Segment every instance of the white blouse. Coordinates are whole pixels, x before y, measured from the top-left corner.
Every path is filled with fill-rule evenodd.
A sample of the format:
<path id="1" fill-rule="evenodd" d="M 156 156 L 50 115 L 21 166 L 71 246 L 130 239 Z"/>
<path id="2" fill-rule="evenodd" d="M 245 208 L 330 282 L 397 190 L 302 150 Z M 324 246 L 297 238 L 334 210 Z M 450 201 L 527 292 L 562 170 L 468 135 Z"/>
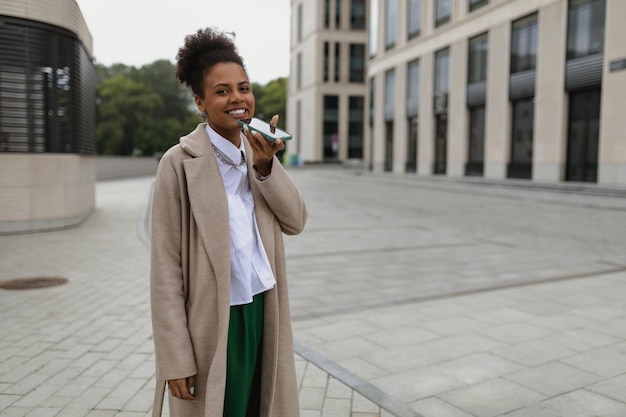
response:
<path id="1" fill-rule="evenodd" d="M 245 148 L 242 140 L 239 148 L 235 147 L 232 143 L 217 133 L 207 124 L 206 129 L 214 150 L 224 184 L 228 202 L 230 237 L 231 280 L 230 305 L 240 305 L 252 302 L 253 296 L 268 290 L 275 286 L 276 281 L 260 237 L 254 209 L 254 202 L 248 179 Z"/>

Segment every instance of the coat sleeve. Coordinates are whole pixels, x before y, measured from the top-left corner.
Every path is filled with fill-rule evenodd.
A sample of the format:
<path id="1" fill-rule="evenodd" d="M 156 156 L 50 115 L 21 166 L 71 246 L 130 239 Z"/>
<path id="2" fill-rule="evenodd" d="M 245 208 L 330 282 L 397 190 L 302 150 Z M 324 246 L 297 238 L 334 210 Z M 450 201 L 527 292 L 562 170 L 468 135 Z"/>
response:
<path id="1" fill-rule="evenodd" d="M 270 208 L 277 218 L 281 227 L 282 232 L 288 235 L 294 235 L 298 234 L 303 230 L 307 220 L 308 214 L 305 202 L 297 188 L 278 159 L 274 157 L 271 174 L 267 179 L 261 181 L 256 176 L 254 177 L 265 200 Z"/>
<path id="2" fill-rule="evenodd" d="M 188 377 L 197 373 L 193 350 L 187 322 L 185 289 L 182 262 L 182 221 L 181 189 L 176 171 L 165 155 L 159 163 L 154 187 L 151 220 L 151 245 L 150 278 L 151 311 L 156 360 L 156 380 L 168 380 Z"/>

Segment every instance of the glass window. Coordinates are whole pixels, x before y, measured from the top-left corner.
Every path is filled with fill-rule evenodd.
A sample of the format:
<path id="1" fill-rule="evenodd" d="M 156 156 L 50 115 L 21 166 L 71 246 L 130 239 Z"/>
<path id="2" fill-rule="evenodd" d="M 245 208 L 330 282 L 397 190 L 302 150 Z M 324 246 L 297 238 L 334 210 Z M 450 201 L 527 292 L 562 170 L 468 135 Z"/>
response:
<path id="1" fill-rule="evenodd" d="M 511 138 L 511 158 L 508 170 L 508 177 L 513 178 L 525 178 L 530 179 L 532 175 L 533 144 L 534 120 L 534 101 L 532 98 L 513 102 Z"/>
<path id="2" fill-rule="evenodd" d="M 330 0 L 325 0 L 324 5 L 324 28 L 330 28 Z"/>
<path id="3" fill-rule="evenodd" d="M 387 49 L 395 46 L 396 40 L 397 14 L 398 16 L 398 0 L 386 0 L 386 12 L 385 45 Z"/>
<path id="4" fill-rule="evenodd" d="M 364 30 L 366 21 L 366 7 L 365 0 L 351 0 L 351 29 L 356 30 Z"/>
<path id="5" fill-rule="evenodd" d="M 301 89 L 302 85 L 302 53 L 298 53 L 296 57 L 296 86 L 298 90 Z"/>
<path id="6" fill-rule="evenodd" d="M 469 10 L 472 11 L 483 6 L 488 4 L 488 0 L 469 0 Z"/>
<path id="7" fill-rule="evenodd" d="M 409 117 L 407 123 L 407 158 L 405 167 L 405 171 L 412 173 L 417 172 L 418 134 L 418 117 Z"/>
<path id="8" fill-rule="evenodd" d="M 512 26 L 511 43 L 511 73 L 534 69 L 536 65 L 537 45 L 537 15 L 534 14 L 513 22 Z"/>
<path id="9" fill-rule="evenodd" d="M 339 97 L 335 95 L 325 95 L 323 101 L 323 112 L 324 116 L 323 127 L 323 137 L 324 143 L 323 154 L 325 159 L 330 158 L 336 158 L 338 135 L 338 123 Z"/>
<path id="10" fill-rule="evenodd" d="M 303 4 L 298 4 L 297 11 L 297 39 L 299 43 L 302 39 L 302 20 Z"/>
<path id="11" fill-rule="evenodd" d="M 335 66 L 334 73 L 334 78 L 335 82 L 339 82 L 340 78 L 340 65 L 341 61 L 340 56 L 340 43 L 335 43 L 335 63 L 334 68 Z"/>
<path id="12" fill-rule="evenodd" d="M 369 125 L 373 127 L 374 113 L 374 109 L 375 105 L 374 101 L 375 97 L 375 77 L 371 77 L 369 81 Z"/>
<path id="13" fill-rule="evenodd" d="M 452 10 L 452 0 L 435 0 L 435 28 L 450 21 Z"/>
<path id="14" fill-rule="evenodd" d="M 480 106 L 470 109 L 469 116 L 469 140 L 468 161 L 466 167 L 466 175 L 471 176 L 482 176 L 484 167 L 484 149 L 485 127 L 485 106 Z"/>
<path id="15" fill-rule="evenodd" d="M 335 28 L 340 29 L 341 27 L 341 0 L 335 0 Z"/>
<path id="16" fill-rule="evenodd" d="M 420 71 L 419 60 L 416 59 L 408 64 L 407 73 L 407 116 L 410 117 L 417 116 L 419 107 L 419 91 Z"/>
<path id="17" fill-rule="evenodd" d="M 468 83 L 473 83 L 483 81 L 485 81 L 487 77 L 487 68 L 488 62 L 487 58 L 488 50 L 488 36 L 486 33 L 470 39 L 469 44 Z"/>
<path id="18" fill-rule="evenodd" d="M 363 142 L 364 120 L 364 102 L 365 100 L 363 96 L 349 96 L 349 119 L 348 158 L 354 158 L 363 159 Z"/>
<path id="19" fill-rule="evenodd" d="M 324 51 L 323 72 L 323 80 L 328 82 L 329 78 L 329 64 L 330 66 L 329 59 L 329 53 L 330 55 L 329 48 L 329 42 L 324 42 Z"/>
<path id="20" fill-rule="evenodd" d="M 449 48 L 447 48 L 436 52 L 435 57 L 435 86 L 434 93 L 447 93 L 449 88 L 449 73 L 450 63 Z"/>
<path id="21" fill-rule="evenodd" d="M 567 59 L 573 59 L 603 52 L 604 40 L 605 18 L 605 0 L 570 0 L 568 19 L 568 42 Z"/>
<path id="22" fill-rule="evenodd" d="M 390 70 L 385 73 L 385 90 L 384 113 L 386 121 L 393 120 L 394 116 L 395 92 L 395 70 Z"/>
<path id="23" fill-rule="evenodd" d="M 369 34 L 369 47 L 370 45 L 369 52 L 370 57 L 375 56 L 377 52 L 378 42 L 377 43 L 378 35 L 378 0 L 371 0 L 370 4 L 370 8 L 371 12 L 369 17 L 370 21 Z"/>
<path id="24" fill-rule="evenodd" d="M 350 77 L 349 81 L 352 82 L 363 83 L 365 79 L 365 44 L 350 44 Z"/>
<path id="25" fill-rule="evenodd" d="M 408 0 L 408 38 L 411 39 L 419 35 L 421 31 L 422 13 L 422 0 Z"/>

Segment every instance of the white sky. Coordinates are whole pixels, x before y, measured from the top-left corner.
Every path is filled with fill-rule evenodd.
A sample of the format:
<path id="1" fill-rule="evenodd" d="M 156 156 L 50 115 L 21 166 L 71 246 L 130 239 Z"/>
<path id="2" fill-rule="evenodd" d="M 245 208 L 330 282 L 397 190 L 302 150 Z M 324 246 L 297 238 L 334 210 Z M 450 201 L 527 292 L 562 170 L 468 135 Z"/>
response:
<path id="1" fill-rule="evenodd" d="M 174 62 L 179 47 L 183 44 L 185 36 L 205 27 L 216 26 L 225 31 L 234 31 L 237 35 L 235 40 L 252 82 L 264 84 L 276 78 L 289 76 L 290 0 L 176 0 L 172 1 L 138 0 L 77 0 L 93 39 L 93 54 L 97 62 L 107 66 L 118 63 L 139 67 L 159 59 L 167 59 Z"/>

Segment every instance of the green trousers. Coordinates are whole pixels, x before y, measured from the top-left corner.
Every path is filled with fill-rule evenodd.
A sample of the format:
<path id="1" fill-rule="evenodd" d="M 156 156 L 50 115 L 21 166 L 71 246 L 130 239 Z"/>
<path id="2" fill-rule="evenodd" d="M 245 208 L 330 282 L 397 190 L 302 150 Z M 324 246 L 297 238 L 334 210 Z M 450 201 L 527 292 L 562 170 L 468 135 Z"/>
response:
<path id="1" fill-rule="evenodd" d="M 261 358 L 264 312 L 264 293 L 254 296 L 252 303 L 230 307 L 230 315 L 227 354 L 227 368 L 224 410 L 223 417 L 259 417 L 260 402 Z"/>

